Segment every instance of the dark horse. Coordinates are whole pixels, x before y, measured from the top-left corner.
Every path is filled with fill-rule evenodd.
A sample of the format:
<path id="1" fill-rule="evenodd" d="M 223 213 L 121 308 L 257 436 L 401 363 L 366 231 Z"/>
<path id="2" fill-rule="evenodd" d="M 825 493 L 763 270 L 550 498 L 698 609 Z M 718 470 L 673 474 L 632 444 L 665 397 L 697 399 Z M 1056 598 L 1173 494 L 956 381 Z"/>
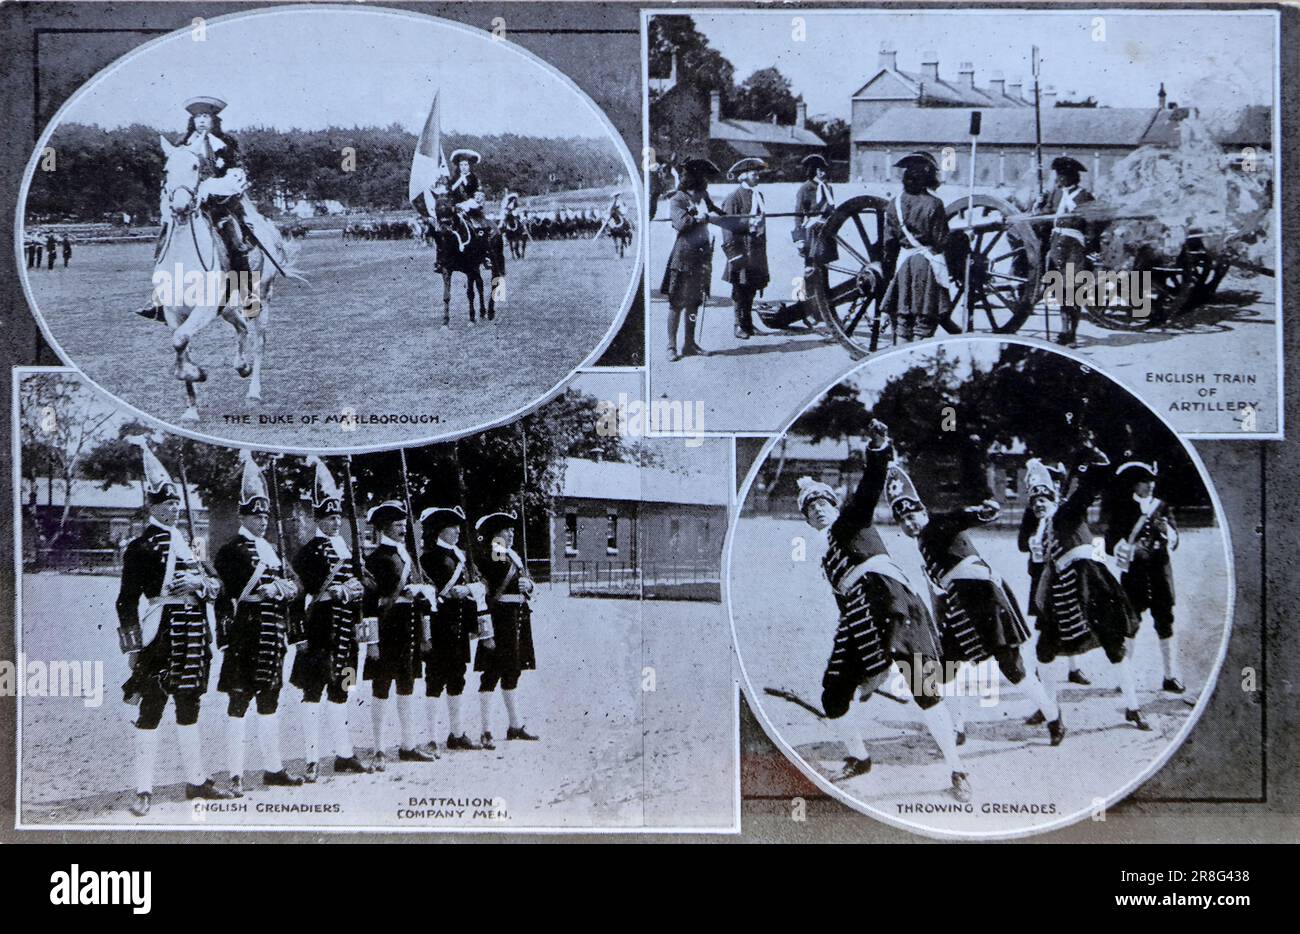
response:
<path id="1" fill-rule="evenodd" d="M 625 251 L 631 244 L 633 237 L 632 225 L 629 219 L 621 215 L 609 219 L 607 230 L 615 244 L 617 255 L 621 258 L 625 255 Z"/>
<path id="2" fill-rule="evenodd" d="M 499 288 L 504 295 L 505 275 L 504 241 L 501 232 L 493 225 L 476 226 L 457 215 L 448 222 L 438 237 L 438 265 L 444 281 L 444 314 L 443 327 L 449 327 L 452 277 L 457 272 L 464 274 L 467 280 L 467 296 L 470 322 L 476 322 L 475 293 L 484 319 L 490 321 L 495 319 L 495 303 Z M 485 300 L 482 270 L 485 265 L 491 270 L 491 285 Z"/>
<path id="3" fill-rule="evenodd" d="M 506 214 L 502 227 L 504 237 L 510 248 L 510 252 L 513 259 L 521 259 L 525 257 L 527 244 L 530 237 L 526 222 L 514 212 Z"/>

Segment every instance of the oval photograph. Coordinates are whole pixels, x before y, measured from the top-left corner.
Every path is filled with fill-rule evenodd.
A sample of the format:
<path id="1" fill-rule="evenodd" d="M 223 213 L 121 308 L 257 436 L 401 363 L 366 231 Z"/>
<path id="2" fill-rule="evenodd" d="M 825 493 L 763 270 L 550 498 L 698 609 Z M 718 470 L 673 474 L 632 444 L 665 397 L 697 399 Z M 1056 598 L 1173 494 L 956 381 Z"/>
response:
<path id="1" fill-rule="evenodd" d="M 201 438 L 295 450 L 366 449 L 460 435 L 501 422 L 544 399 L 608 345 L 626 313 L 638 275 L 636 163 L 608 120 L 569 78 L 501 36 L 424 16 L 393 11 L 294 7 L 217 18 L 147 43 L 98 74 L 67 100 L 36 143 L 20 198 L 16 249 L 29 300 L 53 349 L 103 390 L 137 411 Z"/>
<path id="2" fill-rule="evenodd" d="M 1038 346 L 977 338 L 912 348 L 861 366 L 816 399 L 772 442 L 750 472 L 730 539 L 727 599 L 749 699 L 766 732 L 799 769 L 823 790 L 857 810 L 894 825 L 935 837 L 1017 837 L 1098 818 L 1161 768 L 1190 733 L 1214 685 L 1230 631 L 1233 585 L 1226 528 L 1209 478 L 1195 451 L 1128 390 L 1070 356 Z"/>

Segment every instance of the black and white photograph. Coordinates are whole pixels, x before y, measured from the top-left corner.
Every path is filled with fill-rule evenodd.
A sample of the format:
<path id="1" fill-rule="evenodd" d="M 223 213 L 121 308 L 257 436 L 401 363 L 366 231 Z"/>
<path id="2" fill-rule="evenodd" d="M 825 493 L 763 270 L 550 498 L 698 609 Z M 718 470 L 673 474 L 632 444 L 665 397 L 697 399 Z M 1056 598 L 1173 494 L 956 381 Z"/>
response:
<path id="1" fill-rule="evenodd" d="M 709 429 L 769 433 L 831 373 L 903 343 L 969 333 L 1013 334 L 1078 351 L 1146 400 L 1182 435 L 1207 438 L 1282 437 L 1277 14 L 1258 10 L 926 10 L 651 10 L 644 13 L 648 157 L 647 358 L 653 398 L 705 399 Z"/>
<path id="2" fill-rule="evenodd" d="M 573 370 L 598 357 L 617 331 L 639 286 L 639 174 L 628 147 L 596 105 L 570 78 L 502 35 L 419 14 L 357 7 L 280 8 L 214 17 L 145 44 L 88 80 L 41 129 L 21 191 L 16 249 L 25 290 L 46 338 L 61 358 L 127 406 L 199 438 L 288 450 L 360 449 L 453 437 L 500 423 L 554 394 Z M 62 42 L 63 55 L 74 55 L 75 35 Z"/>
<path id="3" fill-rule="evenodd" d="M 621 434 L 615 412 L 633 402 L 641 380 L 618 374 L 580 374 L 561 395 L 519 422 L 453 442 L 358 455 L 271 455 L 207 444 L 160 431 L 94 393 L 71 369 L 17 371 L 15 509 L 21 516 L 19 826 L 33 828 L 605 831 L 735 832 L 738 812 L 735 685 L 729 627 L 721 603 L 720 565 L 731 499 L 729 442 Z"/>
<path id="4" fill-rule="evenodd" d="M 1228 538 L 1212 483 L 1194 451 L 1140 399 L 1078 358 L 1030 343 L 985 338 L 906 347 L 864 364 L 825 391 L 770 442 L 749 473 L 728 548 L 727 598 L 749 702 L 770 738 L 818 788 L 869 816 L 928 836 L 980 839 L 1022 836 L 1104 817 L 1188 739 L 1214 685 L 1231 630 L 1234 582 Z"/>

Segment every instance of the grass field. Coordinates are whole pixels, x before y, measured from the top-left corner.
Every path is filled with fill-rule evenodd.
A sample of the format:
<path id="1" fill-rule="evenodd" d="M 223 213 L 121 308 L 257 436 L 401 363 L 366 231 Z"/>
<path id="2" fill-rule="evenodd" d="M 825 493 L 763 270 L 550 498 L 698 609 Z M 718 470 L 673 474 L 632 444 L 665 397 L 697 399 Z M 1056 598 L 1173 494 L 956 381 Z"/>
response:
<path id="1" fill-rule="evenodd" d="M 249 727 L 247 813 L 202 815 L 207 826 L 242 825 L 439 828 L 616 827 L 628 829 L 666 827 L 729 828 L 734 820 L 736 785 L 734 701 L 730 635 L 721 605 L 658 602 L 644 614 L 636 601 L 569 599 L 557 589 L 542 587 L 535 606 L 534 629 L 539 670 L 524 674 L 518 687 L 527 726 L 542 737 L 541 743 L 504 742 L 505 709 L 496 699 L 496 752 L 445 753 L 433 764 L 391 762 L 383 775 L 334 777 L 323 763 L 321 783 L 296 789 L 262 789 L 254 726 Z M 133 708 L 122 703 L 120 685 L 128 672 L 117 648 L 112 606 L 118 584 L 116 578 L 41 574 L 24 578 L 23 652 L 28 659 L 103 659 L 106 698 L 100 708 L 87 708 L 80 699 L 27 697 L 22 700 L 21 819 L 24 823 L 93 825 L 131 823 Z M 190 825 L 197 817 L 185 803 L 170 707 L 162 724 L 152 824 Z M 411 799 L 431 796 L 501 798 L 509 814 L 508 820 L 416 820 L 397 816 Z M 225 696 L 215 691 L 215 673 L 200 715 L 208 771 L 225 778 Z M 302 770 L 299 691 L 287 686 L 281 698 L 282 747 L 289 767 Z M 354 692 L 349 717 L 353 741 L 364 754 L 372 748 L 367 686 Z M 294 815 L 261 813 L 258 806 L 290 804 L 338 804 L 339 813 Z M 463 703 L 465 728 L 472 736 L 478 733 L 477 676 L 472 675 Z M 448 732 L 445 705 L 438 701 L 439 744 Z M 389 722 L 389 742 L 397 743 L 395 710 Z"/>
<path id="2" fill-rule="evenodd" d="M 861 805 L 888 818 L 936 830 L 1004 833 L 1048 824 L 1119 792 L 1169 751 L 1194 709 L 1179 698 L 1162 692 L 1158 641 L 1148 616 L 1137 637 L 1136 676 L 1139 696 L 1153 731 L 1145 734 L 1125 725 L 1117 677 L 1099 650 L 1082 657 L 1081 664 L 1094 686 L 1061 685 L 1059 693 L 1068 734 L 1062 747 L 1050 748 L 1046 729 L 1022 724 L 1034 705 L 1017 689 L 1000 681 L 996 705 L 979 707 L 979 698 L 946 699 L 945 704 L 961 703 L 967 718 L 968 742 L 959 750 L 970 772 L 975 795 L 972 813 L 904 813 L 908 806 L 948 806 L 949 773 L 914 704 L 898 705 L 880 696 L 853 707 L 848 716 L 860 731 L 876 765 L 870 773 L 838 786 Z M 835 603 L 820 569 L 821 543 L 803 522 L 750 516 L 738 523 L 731 561 L 731 605 L 740 656 L 764 717 L 808 765 L 825 776 L 839 767 L 846 750 L 830 725 L 793 705 L 762 693 L 765 687 L 785 688 L 817 703 L 837 621 Z M 1205 691 L 1227 626 L 1227 579 L 1221 534 L 1213 528 L 1184 531 L 1175 559 L 1177 622 L 1187 697 L 1197 698 Z M 1024 606 L 1028 582 L 1024 556 L 1017 551 L 1013 532 L 976 532 L 975 540 L 985 558 L 1012 586 Z M 888 548 L 915 584 L 924 586 L 916 548 L 896 527 L 882 529 Z M 1046 814 L 994 814 L 983 809 L 1002 804 L 1045 806 Z M 792 561 L 792 540 L 805 536 L 809 546 L 805 561 Z"/>
<path id="3" fill-rule="evenodd" d="M 634 253 L 619 260 L 610 241 L 538 241 L 523 261 L 507 261 L 506 297 L 493 323 L 469 323 L 462 275 L 453 279 L 451 328 L 441 331 L 443 282 L 433 271 L 434 252 L 411 241 L 343 242 L 338 236 L 314 236 L 299 242 L 298 267 L 311 284 L 280 281 L 269 311 L 271 324 L 263 372 L 263 403 L 254 407 L 244 400 L 247 384 L 233 371 L 234 331 L 224 322 L 213 323 L 193 344 L 195 360 L 209 371 L 209 381 L 199 386 L 202 433 L 227 441 L 299 448 L 378 445 L 464 432 L 524 408 L 558 384 L 595 349 L 618 318 L 636 266 Z M 184 411 L 184 386 L 171 376 L 172 356 L 167 328 L 131 313 L 146 303 L 150 293 L 151 244 L 84 246 L 68 269 L 28 271 L 32 293 L 50 331 L 71 361 L 103 388 L 156 418 L 175 424 Z M 426 424 L 363 424 L 346 433 L 323 420 L 349 409 L 361 416 L 388 414 L 437 420 Z M 226 420 L 250 414 L 251 425 Z M 289 417 L 291 424 L 269 422 L 272 417 Z"/>

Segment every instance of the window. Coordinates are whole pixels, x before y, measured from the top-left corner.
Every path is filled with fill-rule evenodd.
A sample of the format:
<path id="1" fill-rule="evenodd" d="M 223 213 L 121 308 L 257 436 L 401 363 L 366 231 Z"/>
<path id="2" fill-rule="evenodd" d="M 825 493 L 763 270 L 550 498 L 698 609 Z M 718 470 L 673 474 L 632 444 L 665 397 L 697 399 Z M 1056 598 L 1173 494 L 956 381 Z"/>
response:
<path id="1" fill-rule="evenodd" d="M 607 553 L 611 555 L 617 555 L 619 551 L 618 540 L 618 515 L 610 512 L 607 516 Z"/>
<path id="2" fill-rule="evenodd" d="M 572 557 L 578 555 L 578 530 L 577 517 L 575 513 L 566 513 L 565 518 L 565 530 L 564 547 L 566 556 Z"/>

